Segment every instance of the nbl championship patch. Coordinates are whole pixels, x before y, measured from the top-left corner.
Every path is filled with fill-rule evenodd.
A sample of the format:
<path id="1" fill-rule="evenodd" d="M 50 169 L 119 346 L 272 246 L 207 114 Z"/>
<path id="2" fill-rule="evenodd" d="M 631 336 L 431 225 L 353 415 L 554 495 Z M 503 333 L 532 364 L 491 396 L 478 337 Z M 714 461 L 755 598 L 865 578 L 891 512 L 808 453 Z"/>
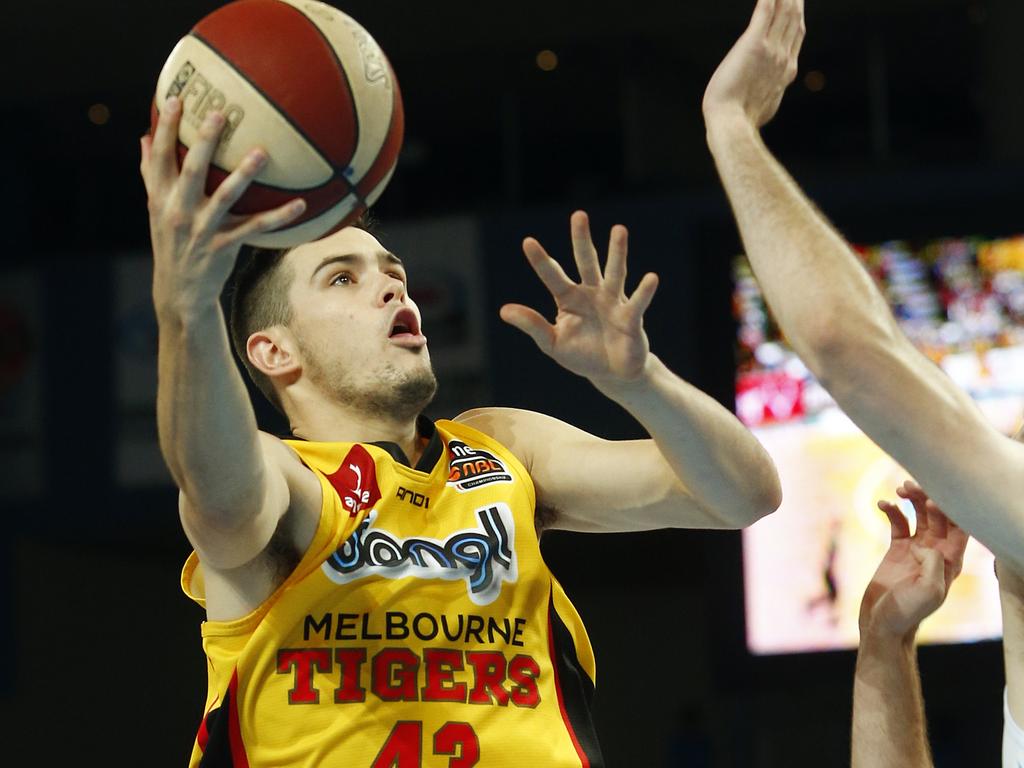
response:
<path id="1" fill-rule="evenodd" d="M 448 443 L 450 473 L 447 484 L 460 492 L 466 492 L 491 483 L 512 483 L 513 479 L 505 464 L 492 453 L 484 449 L 472 447 L 458 440 L 453 439 Z"/>

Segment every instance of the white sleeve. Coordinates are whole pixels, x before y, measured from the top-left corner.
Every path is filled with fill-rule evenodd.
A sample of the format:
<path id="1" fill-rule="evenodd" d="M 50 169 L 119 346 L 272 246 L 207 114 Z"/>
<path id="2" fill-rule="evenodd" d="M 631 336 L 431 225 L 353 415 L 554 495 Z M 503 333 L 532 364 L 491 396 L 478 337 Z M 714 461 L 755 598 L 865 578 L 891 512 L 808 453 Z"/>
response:
<path id="1" fill-rule="evenodd" d="M 1013 719 L 1009 710 L 1007 694 L 1004 688 L 1004 722 L 1002 752 L 1002 768 L 1024 768 L 1024 731 Z"/>

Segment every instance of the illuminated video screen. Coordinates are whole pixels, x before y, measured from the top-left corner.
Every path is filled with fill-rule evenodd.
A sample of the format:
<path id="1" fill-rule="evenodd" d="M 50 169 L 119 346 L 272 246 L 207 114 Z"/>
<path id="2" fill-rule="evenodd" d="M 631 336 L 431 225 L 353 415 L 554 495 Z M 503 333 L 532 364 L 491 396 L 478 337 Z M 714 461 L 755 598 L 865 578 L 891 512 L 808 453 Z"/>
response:
<path id="1" fill-rule="evenodd" d="M 889 543 L 889 524 L 875 503 L 882 498 L 896 501 L 895 488 L 910 476 L 850 421 L 787 345 L 768 311 L 745 257 L 734 264 L 734 311 L 737 322 L 736 412 L 772 455 L 782 480 L 784 499 L 780 510 L 743 532 L 746 638 L 749 652 L 761 655 L 851 649 L 858 643 L 857 618 L 862 594 Z M 1024 407 L 1024 236 L 1003 239 L 949 238 L 923 242 L 890 242 L 856 249 L 911 341 L 973 397 L 996 428 L 1011 435 L 1020 425 Z M 918 638 L 925 643 L 963 643 L 998 638 L 1002 632 L 992 554 L 972 539 L 966 554 L 964 569 L 942 608 L 922 625 Z M 913 507 L 902 501 L 905 513 L 913 521 Z"/>

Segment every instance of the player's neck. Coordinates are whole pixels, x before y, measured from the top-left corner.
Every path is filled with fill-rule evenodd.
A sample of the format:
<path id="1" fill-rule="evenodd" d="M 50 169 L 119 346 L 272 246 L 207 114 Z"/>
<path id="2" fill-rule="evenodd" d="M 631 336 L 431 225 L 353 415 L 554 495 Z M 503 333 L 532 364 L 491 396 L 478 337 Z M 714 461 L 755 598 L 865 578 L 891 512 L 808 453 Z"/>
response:
<path id="1" fill-rule="evenodd" d="M 411 465 L 415 466 L 425 447 L 416 427 L 416 418 L 389 419 L 370 415 L 340 406 L 321 408 L 315 415 L 300 412 L 292 415 L 291 426 L 293 435 L 307 440 L 319 442 L 393 442 L 405 453 Z"/>

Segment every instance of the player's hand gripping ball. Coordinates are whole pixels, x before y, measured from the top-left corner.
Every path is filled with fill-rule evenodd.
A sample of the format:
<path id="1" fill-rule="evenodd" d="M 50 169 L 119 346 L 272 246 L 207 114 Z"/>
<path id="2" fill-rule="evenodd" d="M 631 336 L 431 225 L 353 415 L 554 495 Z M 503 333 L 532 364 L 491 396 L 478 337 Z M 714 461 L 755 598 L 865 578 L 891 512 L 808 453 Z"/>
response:
<path id="1" fill-rule="evenodd" d="M 391 178 L 403 139 L 404 116 L 399 84 L 382 50 L 362 26 L 341 11 L 315 0 L 235 0 L 203 18 L 174 48 L 160 73 L 153 104 L 152 131 L 165 100 L 176 95 L 182 102 L 178 152 L 180 161 L 196 138 L 205 114 L 220 110 L 226 121 L 207 179 L 206 191 L 209 195 L 254 147 L 264 148 L 270 159 L 232 210 L 235 214 L 251 214 L 273 209 L 299 196 L 308 204 L 303 215 L 279 230 L 252 236 L 250 244 L 268 247 L 287 247 L 317 239 L 353 221 L 378 198 Z"/>

